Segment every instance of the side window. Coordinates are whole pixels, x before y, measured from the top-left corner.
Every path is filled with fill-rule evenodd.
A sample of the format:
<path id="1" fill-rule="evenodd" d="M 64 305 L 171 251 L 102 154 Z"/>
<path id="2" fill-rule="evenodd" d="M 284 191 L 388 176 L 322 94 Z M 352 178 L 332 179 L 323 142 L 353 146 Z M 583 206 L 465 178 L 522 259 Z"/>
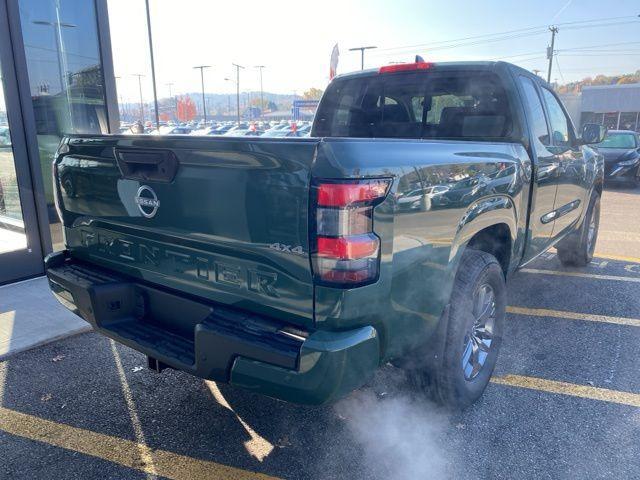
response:
<path id="1" fill-rule="evenodd" d="M 524 77 L 520 77 L 520 82 L 525 94 L 526 106 L 530 118 L 531 124 L 530 128 L 536 144 L 536 150 L 540 151 L 540 148 L 544 148 L 550 145 L 548 128 L 541 100 L 531 79 Z"/>
<path id="2" fill-rule="evenodd" d="M 547 88 L 542 88 L 543 95 L 548 108 L 552 133 L 553 144 L 557 146 L 569 146 L 571 142 L 569 122 L 560 104 L 553 94 Z"/>

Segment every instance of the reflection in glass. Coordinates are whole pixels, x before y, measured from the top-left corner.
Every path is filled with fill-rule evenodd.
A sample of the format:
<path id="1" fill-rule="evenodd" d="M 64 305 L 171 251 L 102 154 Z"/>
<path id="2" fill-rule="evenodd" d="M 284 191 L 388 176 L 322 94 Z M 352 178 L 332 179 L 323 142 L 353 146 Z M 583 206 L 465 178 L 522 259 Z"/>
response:
<path id="1" fill-rule="evenodd" d="M 603 125 L 608 129 L 617 129 L 618 121 L 618 115 L 617 111 L 612 113 L 605 113 L 604 116 Z"/>
<path id="2" fill-rule="evenodd" d="M 105 102 L 103 75 L 99 49 L 96 16 L 94 2 L 83 0 L 19 0 L 20 14 L 30 85 L 35 114 L 42 175 L 49 212 L 54 250 L 62 248 L 62 234 L 54 206 L 51 163 L 61 137 L 66 133 L 108 133 L 108 123 Z"/>
<path id="3" fill-rule="evenodd" d="M 0 81 L 0 254 L 27 248 L 27 240 L 23 220 L 18 188 L 10 131 L 7 120 L 3 81 Z"/>
<path id="4" fill-rule="evenodd" d="M 622 112 L 620 115 L 619 129 L 625 130 L 629 130 L 638 131 L 639 127 L 637 123 L 638 119 L 638 112 Z"/>

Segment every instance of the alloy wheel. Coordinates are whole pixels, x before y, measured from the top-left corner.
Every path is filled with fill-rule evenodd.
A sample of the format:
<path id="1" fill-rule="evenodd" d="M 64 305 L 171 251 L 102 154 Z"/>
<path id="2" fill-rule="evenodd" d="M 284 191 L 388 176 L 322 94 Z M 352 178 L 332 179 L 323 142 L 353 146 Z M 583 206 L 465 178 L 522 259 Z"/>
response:
<path id="1" fill-rule="evenodd" d="M 472 380 L 478 375 L 485 363 L 491 349 L 492 344 L 494 340 L 494 330 L 496 315 L 496 300 L 495 293 L 491 285 L 485 283 L 479 286 L 476 290 L 473 299 L 473 306 L 472 313 L 474 320 L 472 327 L 465 337 L 464 342 L 464 348 L 462 358 L 462 366 L 464 374 L 466 380 Z"/>

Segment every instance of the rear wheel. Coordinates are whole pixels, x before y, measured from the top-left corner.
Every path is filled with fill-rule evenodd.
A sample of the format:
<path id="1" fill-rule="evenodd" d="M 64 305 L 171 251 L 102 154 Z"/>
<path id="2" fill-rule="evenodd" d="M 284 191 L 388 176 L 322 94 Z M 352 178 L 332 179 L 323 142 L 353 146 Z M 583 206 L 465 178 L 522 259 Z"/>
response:
<path id="1" fill-rule="evenodd" d="M 575 266 L 582 267 L 588 264 L 592 261 L 594 253 L 599 229 L 600 209 L 600 195 L 594 191 L 591 198 L 590 203 L 581 228 L 564 239 L 557 246 L 557 250 L 558 256 L 562 264 L 566 266 Z"/>
<path id="2" fill-rule="evenodd" d="M 481 396 L 489 381 L 496 363 L 502 336 L 506 304 L 506 286 L 502 269 L 496 258 L 487 253 L 468 248 L 463 255 L 452 292 L 442 364 L 438 367 L 409 370 L 409 376 L 415 386 L 428 391 L 437 402 L 458 409 L 466 408 Z"/>

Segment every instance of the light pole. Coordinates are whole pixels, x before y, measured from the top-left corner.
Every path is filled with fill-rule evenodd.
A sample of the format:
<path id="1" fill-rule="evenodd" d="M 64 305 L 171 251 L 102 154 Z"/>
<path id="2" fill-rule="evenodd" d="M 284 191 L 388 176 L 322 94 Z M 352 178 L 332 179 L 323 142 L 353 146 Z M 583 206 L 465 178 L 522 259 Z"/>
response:
<path id="1" fill-rule="evenodd" d="M 203 121 L 206 126 L 206 105 L 205 96 L 204 75 L 204 70 L 205 68 L 209 68 L 212 66 L 208 65 L 202 65 L 200 66 L 196 66 L 192 68 L 197 69 L 199 69 L 201 74 L 202 99 L 203 107 Z"/>
<path id="2" fill-rule="evenodd" d="M 134 74 L 132 75 L 138 78 L 139 88 L 139 94 L 140 110 L 141 122 L 144 128 L 144 107 L 142 94 L 141 79 L 141 78 L 145 76 L 146 75 L 140 74 Z"/>
<path id="3" fill-rule="evenodd" d="M 361 53 L 361 70 L 364 70 L 364 51 L 367 50 L 374 49 L 378 48 L 375 46 L 361 46 L 363 47 L 358 47 L 350 48 L 349 51 L 360 51 Z"/>
<path id="4" fill-rule="evenodd" d="M 170 102 L 171 100 L 174 105 L 174 112 L 177 116 L 177 103 L 173 98 L 172 93 L 172 89 L 173 83 L 170 82 L 165 84 L 168 86 L 169 94 L 169 96 Z"/>
<path id="5" fill-rule="evenodd" d="M 156 83 L 155 70 L 154 55 L 151 26 L 150 13 L 149 0 L 145 0 L 146 10 L 147 23 L 148 35 L 148 39 L 150 55 L 151 67 L 151 71 L 153 91 L 153 95 L 155 112 L 156 129 L 159 129 L 159 116 L 157 96 Z"/>
<path id="6" fill-rule="evenodd" d="M 119 107 L 119 113 L 123 118 L 125 114 L 124 105 L 124 103 L 122 97 L 122 93 L 119 91 L 118 86 L 118 80 L 122 79 L 121 78 L 120 76 L 115 76 L 116 84 L 116 90 L 118 91 Z"/>
<path id="7" fill-rule="evenodd" d="M 258 65 L 253 68 L 255 68 L 259 70 L 260 82 L 260 99 L 261 117 L 265 116 L 264 115 L 264 101 L 263 80 L 263 69 L 266 68 L 264 65 Z"/>
<path id="8" fill-rule="evenodd" d="M 298 112 L 300 110 L 296 109 L 297 92 L 295 89 L 293 92 L 292 112 L 292 119 L 297 122 Z"/>
<path id="9" fill-rule="evenodd" d="M 67 105 L 71 129 L 74 130 L 73 123 L 73 119 L 71 101 L 66 74 L 66 59 L 64 55 L 64 46 L 62 36 L 62 28 L 74 28 L 78 25 L 60 21 L 60 14 L 58 4 L 56 4 L 56 21 L 54 22 L 41 20 L 34 20 L 32 23 L 36 25 L 47 26 L 52 27 L 55 39 L 56 39 L 56 51 L 58 63 L 58 71 L 61 91 L 67 98 Z"/>
<path id="10" fill-rule="evenodd" d="M 234 63 L 231 64 L 236 68 L 236 83 L 237 117 L 237 122 L 239 126 L 240 124 L 240 82 L 239 84 L 240 78 L 240 69 L 244 69 L 244 67 Z"/>
<path id="11" fill-rule="evenodd" d="M 547 57 L 549 61 L 548 65 L 547 78 L 547 83 L 550 83 L 551 77 L 552 68 L 554 52 L 555 41 L 555 37 L 558 32 L 558 28 L 555 26 L 553 26 L 548 28 L 550 29 L 552 35 L 551 38 L 551 44 L 549 48 L 548 46 L 547 53 Z"/>
<path id="12" fill-rule="evenodd" d="M 229 94 L 228 96 L 228 110 L 230 115 L 232 111 L 231 108 L 231 100 Z M 225 76 L 224 80 L 236 85 L 236 82 L 230 78 L 226 77 Z M 239 119 L 239 115 L 238 113 L 238 117 Z"/>

